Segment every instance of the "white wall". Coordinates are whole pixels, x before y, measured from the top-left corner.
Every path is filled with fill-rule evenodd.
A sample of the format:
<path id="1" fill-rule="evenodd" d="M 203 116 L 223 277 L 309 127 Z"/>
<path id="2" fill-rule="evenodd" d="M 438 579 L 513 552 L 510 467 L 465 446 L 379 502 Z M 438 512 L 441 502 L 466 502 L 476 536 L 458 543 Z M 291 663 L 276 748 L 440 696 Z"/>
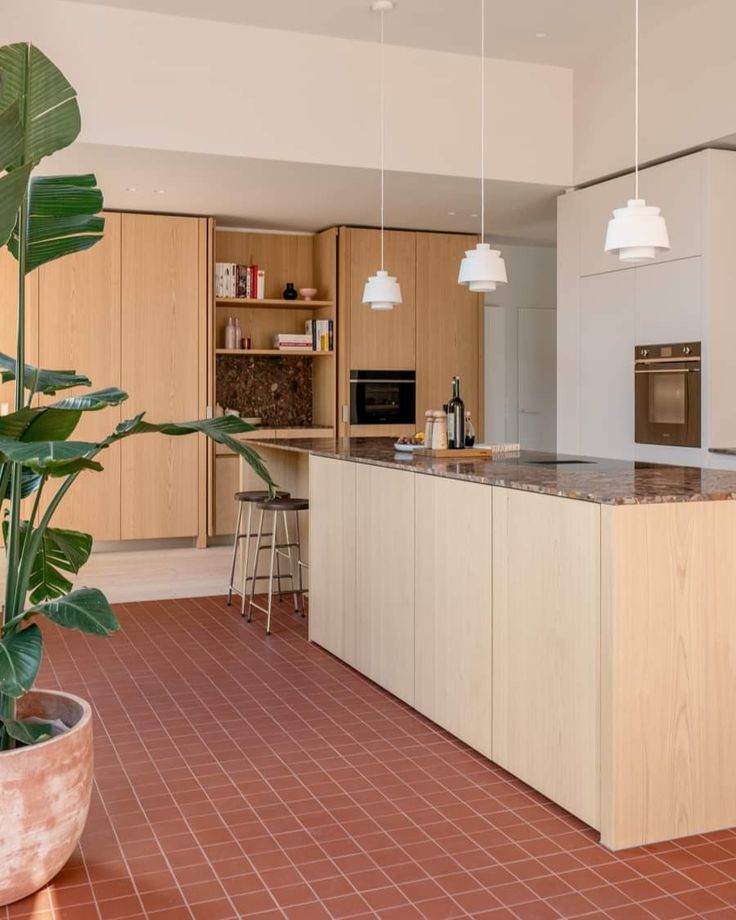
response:
<path id="1" fill-rule="evenodd" d="M 495 292 L 486 295 L 485 342 L 485 441 L 515 442 L 519 441 L 519 381 L 525 370 L 519 348 L 519 310 L 554 310 L 556 306 L 556 249 L 549 247 L 497 244 L 505 259 L 509 279 L 508 284 L 499 286 Z M 549 374 L 548 387 L 554 392 L 555 378 L 553 369 Z M 547 449 L 555 448 L 553 443 Z"/>
<path id="2" fill-rule="evenodd" d="M 57 0 L 0 0 L 0 42 L 33 41 L 61 67 L 80 94 L 83 117 L 82 140 L 91 143 L 374 168 L 379 158 L 377 44 Z M 477 175 L 478 62 L 476 57 L 388 45 L 386 49 L 387 89 L 387 167 L 396 170 L 456 176 Z M 570 183 L 572 159 L 572 71 L 563 68 L 490 59 L 486 66 L 488 135 L 486 177 L 564 186 Z"/>
<path id="3" fill-rule="evenodd" d="M 736 106 L 732 89 L 736 84 L 736 55 L 733 48 L 736 31 L 736 3 L 732 0 L 695 0 L 690 8 L 673 10 L 670 14 L 652 21 L 645 2 L 641 3 L 641 158 L 644 162 L 712 143 L 736 132 Z M 632 40 L 611 48 L 576 69 L 574 87 L 574 184 L 581 184 L 633 166 L 633 28 Z"/>

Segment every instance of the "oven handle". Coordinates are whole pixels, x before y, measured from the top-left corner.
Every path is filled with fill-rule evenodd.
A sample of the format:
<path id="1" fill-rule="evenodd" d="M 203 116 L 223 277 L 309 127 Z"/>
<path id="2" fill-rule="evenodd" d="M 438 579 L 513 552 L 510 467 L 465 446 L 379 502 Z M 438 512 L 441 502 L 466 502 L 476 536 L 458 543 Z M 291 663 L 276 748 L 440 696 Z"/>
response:
<path id="1" fill-rule="evenodd" d="M 416 380 L 394 379 L 356 379 L 350 378 L 350 384 L 380 383 L 395 383 L 416 385 Z"/>
<path id="2" fill-rule="evenodd" d="M 699 373 L 701 369 L 697 368 L 688 367 L 686 368 L 667 368 L 635 369 L 635 374 L 678 374 Z"/>

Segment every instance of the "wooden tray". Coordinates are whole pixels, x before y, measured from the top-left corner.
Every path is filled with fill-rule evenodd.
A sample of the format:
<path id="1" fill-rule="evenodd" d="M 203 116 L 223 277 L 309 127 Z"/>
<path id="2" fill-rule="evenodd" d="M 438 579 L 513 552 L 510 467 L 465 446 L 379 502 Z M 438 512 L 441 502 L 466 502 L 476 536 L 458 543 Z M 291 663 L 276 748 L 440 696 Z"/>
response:
<path id="1" fill-rule="evenodd" d="M 429 448 L 415 448 L 414 455 L 438 458 L 456 459 L 459 461 L 475 457 L 477 458 L 494 456 L 492 449 L 486 448 L 474 448 L 452 449 L 436 450 Z"/>

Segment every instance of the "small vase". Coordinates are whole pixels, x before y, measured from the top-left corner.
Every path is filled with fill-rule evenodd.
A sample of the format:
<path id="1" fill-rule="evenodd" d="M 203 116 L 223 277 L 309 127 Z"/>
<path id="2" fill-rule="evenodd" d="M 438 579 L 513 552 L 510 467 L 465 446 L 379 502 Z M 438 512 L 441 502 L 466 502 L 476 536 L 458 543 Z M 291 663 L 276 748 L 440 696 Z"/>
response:
<path id="1" fill-rule="evenodd" d="M 298 296 L 297 290 L 295 288 L 293 282 L 287 282 L 286 286 L 283 292 L 282 296 L 284 300 L 296 300 Z"/>

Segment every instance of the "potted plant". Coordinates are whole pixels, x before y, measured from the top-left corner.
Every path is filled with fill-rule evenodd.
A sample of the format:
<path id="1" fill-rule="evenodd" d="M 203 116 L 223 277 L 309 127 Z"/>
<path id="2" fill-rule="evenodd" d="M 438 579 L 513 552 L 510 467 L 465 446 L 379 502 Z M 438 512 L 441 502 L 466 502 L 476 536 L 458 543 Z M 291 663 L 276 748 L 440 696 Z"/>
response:
<path id="1" fill-rule="evenodd" d="M 52 396 L 75 387 L 91 387 L 91 381 L 77 372 L 40 369 L 25 364 L 25 278 L 28 273 L 51 260 L 88 249 L 100 240 L 104 230 L 103 199 L 94 176 L 33 177 L 34 169 L 43 158 L 72 143 L 80 131 L 80 114 L 74 89 L 53 63 L 32 45 L 21 43 L 0 47 L 0 246 L 7 246 L 18 262 L 17 348 L 15 356 L 0 354 L 0 377 L 16 384 L 14 412 L 0 418 L 0 503 L 6 562 L 5 592 L 0 621 L 0 866 L 0 906 L 25 897 L 46 884 L 63 866 L 77 844 L 87 817 L 92 781 L 91 708 L 87 702 L 65 693 L 33 690 L 42 657 L 42 623 L 45 617 L 60 626 L 107 637 L 120 627 L 107 600 L 98 588 L 73 588 L 68 576 L 79 571 L 91 554 L 92 536 L 52 526 L 53 515 L 79 475 L 93 475 L 102 469 L 105 449 L 120 439 L 146 434 L 185 435 L 199 433 L 231 448 L 247 460 L 273 493 L 273 482 L 256 452 L 233 436 L 253 427 L 231 416 L 186 422 L 149 423 L 141 413 L 120 423 L 109 436 L 95 443 L 71 438 L 82 415 L 122 404 L 128 395 L 114 386 L 59 398 L 39 406 L 38 394 Z M 43 496 L 51 479 L 56 486 L 51 495 Z"/>

